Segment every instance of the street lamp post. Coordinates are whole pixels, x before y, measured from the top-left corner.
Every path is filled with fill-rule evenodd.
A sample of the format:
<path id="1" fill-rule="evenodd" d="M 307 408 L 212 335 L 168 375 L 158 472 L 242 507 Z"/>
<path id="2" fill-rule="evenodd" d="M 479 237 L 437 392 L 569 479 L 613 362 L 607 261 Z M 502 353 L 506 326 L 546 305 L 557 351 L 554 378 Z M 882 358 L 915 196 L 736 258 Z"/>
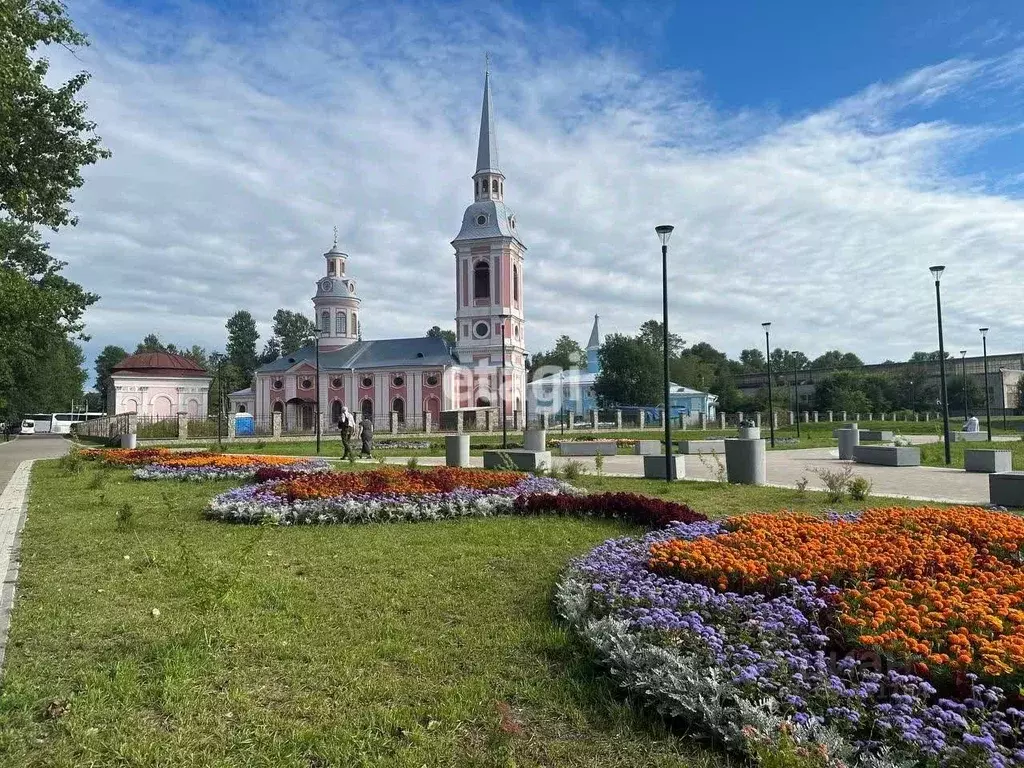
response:
<path id="1" fill-rule="evenodd" d="M 795 357 L 793 362 L 794 368 L 793 374 L 794 378 L 794 394 L 793 398 L 794 402 L 794 409 L 796 420 L 797 438 L 800 439 L 800 429 L 799 393 L 798 372 L 798 366 Z"/>
<path id="2" fill-rule="evenodd" d="M 964 416 L 965 422 L 969 417 L 969 404 L 967 387 L 966 366 L 966 358 L 967 350 L 959 350 L 962 358 L 962 379 L 964 408 Z"/>
<path id="3" fill-rule="evenodd" d="M 775 448 L 775 437 L 773 411 L 773 390 L 770 347 L 770 322 L 765 322 L 761 324 L 764 329 L 766 341 L 766 354 L 768 377 L 768 387 L 769 393 L 768 414 L 770 434 L 770 441 L 771 447 Z"/>
<path id="4" fill-rule="evenodd" d="M 507 319 L 510 315 L 500 315 L 502 331 L 502 361 L 500 381 L 500 395 L 502 422 L 502 448 L 507 450 L 507 416 L 506 393 L 506 332 L 505 327 Z"/>
<path id="5" fill-rule="evenodd" d="M 322 329 L 318 329 L 316 336 L 314 337 L 315 349 L 315 367 L 316 371 L 315 388 L 316 406 L 314 410 L 315 420 L 316 448 L 316 454 L 319 455 L 321 451 L 321 422 L 320 399 L 320 376 L 319 343 L 320 339 L 326 332 Z"/>
<path id="6" fill-rule="evenodd" d="M 663 288 L 663 359 L 664 409 L 663 414 L 665 449 L 665 473 L 667 483 L 673 480 L 670 405 L 669 359 L 668 301 L 667 284 L 667 260 L 668 242 L 674 227 L 670 225 L 660 225 L 655 228 L 662 244 Z"/>
<path id="7" fill-rule="evenodd" d="M 218 449 L 222 449 L 222 428 L 221 424 L 224 407 L 223 401 L 224 397 L 224 382 L 223 369 L 227 358 L 221 357 L 217 365 L 218 375 L 218 397 L 217 424 L 218 432 L 217 437 Z"/>
<path id="8" fill-rule="evenodd" d="M 984 384 L 987 433 L 987 438 L 990 443 L 992 440 L 991 414 L 990 406 L 989 385 L 988 381 L 989 375 L 987 360 L 987 333 L 989 329 L 984 327 L 979 329 L 982 336 L 983 344 Z"/>
<path id="9" fill-rule="evenodd" d="M 945 268 L 942 264 L 930 267 L 930 271 L 935 281 L 939 346 L 941 402 L 943 418 L 944 455 L 946 465 L 951 465 L 948 401 L 946 382 L 945 359 L 941 309 L 940 280 Z"/>

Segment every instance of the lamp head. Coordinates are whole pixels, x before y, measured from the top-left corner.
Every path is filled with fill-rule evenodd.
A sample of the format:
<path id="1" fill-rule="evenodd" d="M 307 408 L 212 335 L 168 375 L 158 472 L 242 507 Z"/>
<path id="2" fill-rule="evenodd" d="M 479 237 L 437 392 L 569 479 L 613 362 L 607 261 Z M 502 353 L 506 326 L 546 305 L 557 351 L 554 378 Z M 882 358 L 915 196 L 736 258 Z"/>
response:
<path id="1" fill-rule="evenodd" d="M 936 265 L 929 268 L 932 275 L 934 279 L 938 282 L 943 274 L 945 267 L 944 265 Z"/>
<path id="2" fill-rule="evenodd" d="M 763 329 L 767 332 L 771 326 L 771 322 L 764 322 L 761 324 Z"/>
<path id="3" fill-rule="evenodd" d="M 987 337 L 987 333 L 989 329 L 988 327 L 984 327 L 979 329 L 980 332 L 984 339 Z"/>
<path id="4" fill-rule="evenodd" d="M 965 357 L 967 353 L 967 350 L 960 350 L 960 353 L 962 357 Z"/>
<path id="5" fill-rule="evenodd" d="M 670 237 L 674 229 L 673 225 L 661 225 L 654 228 L 661 241 L 662 245 L 667 245 Z"/>

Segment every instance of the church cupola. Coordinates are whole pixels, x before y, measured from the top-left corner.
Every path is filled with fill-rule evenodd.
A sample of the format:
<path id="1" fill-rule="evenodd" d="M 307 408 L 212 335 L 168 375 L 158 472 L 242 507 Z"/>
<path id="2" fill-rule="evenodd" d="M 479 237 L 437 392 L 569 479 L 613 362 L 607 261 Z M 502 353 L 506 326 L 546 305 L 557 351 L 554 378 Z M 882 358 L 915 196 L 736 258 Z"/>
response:
<path id="1" fill-rule="evenodd" d="M 360 335 L 359 316 L 360 299 L 356 294 L 356 284 L 354 279 L 348 275 L 346 265 L 348 255 L 337 248 L 337 232 L 335 232 L 335 240 L 330 250 L 324 254 L 326 265 L 326 274 L 317 281 L 316 294 L 313 298 L 316 328 L 321 332 L 321 349 L 344 347 L 358 340 Z"/>

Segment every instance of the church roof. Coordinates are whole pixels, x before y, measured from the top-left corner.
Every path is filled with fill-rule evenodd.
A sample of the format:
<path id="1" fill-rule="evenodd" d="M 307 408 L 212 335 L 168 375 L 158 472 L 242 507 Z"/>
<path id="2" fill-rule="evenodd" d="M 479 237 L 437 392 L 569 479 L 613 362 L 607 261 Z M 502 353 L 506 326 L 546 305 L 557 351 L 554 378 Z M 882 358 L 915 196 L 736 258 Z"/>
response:
<path id="1" fill-rule="evenodd" d="M 418 337 L 411 338 L 359 341 L 340 349 L 320 352 L 320 367 L 324 369 L 346 369 L 427 367 L 450 366 L 457 363 L 446 341 L 439 337 Z M 260 368 L 258 372 L 267 373 L 284 371 L 303 361 L 313 363 L 315 359 L 315 346 L 307 345 Z"/>
<path id="2" fill-rule="evenodd" d="M 476 173 L 487 172 L 495 172 L 500 173 L 496 135 L 493 120 L 493 112 L 489 87 L 489 71 L 485 75 L 485 83 L 481 117 Z"/>
<path id="3" fill-rule="evenodd" d="M 514 213 L 501 201 L 488 200 L 473 203 L 465 211 L 462 226 L 459 233 L 453 242 L 500 237 L 518 238 L 513 225 Z"/>
<path id="4" fill-rule="evenodd" d="M 128 356 L 115 365 L 112 370 L 112 374 L 118 374 L 140 376 L 193 378 L 200 377 L 209 377 L 207 371 L 193 360 L 178 354 L 167 352 L 145 352 Z"/>
<path id="5" fill-rule="evenodd" d="M 599 349 L 601 345 L 601 336 L 599 330 L 599 315 L 595 314 L 593 327 L 590 336 L 586 349 Z"/>

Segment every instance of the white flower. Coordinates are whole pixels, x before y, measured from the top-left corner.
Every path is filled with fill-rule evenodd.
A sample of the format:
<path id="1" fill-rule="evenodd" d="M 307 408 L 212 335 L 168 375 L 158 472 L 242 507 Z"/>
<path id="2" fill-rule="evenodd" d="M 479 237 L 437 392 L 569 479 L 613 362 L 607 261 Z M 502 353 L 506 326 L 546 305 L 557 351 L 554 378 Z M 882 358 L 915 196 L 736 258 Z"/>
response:
<path id="1" fill-rule="evenodd" d="M 159 618 L 161 614 L 160 610 L 157 608 L 153 608 L 151 611 L 151 615 L 155 618 Z"/>

